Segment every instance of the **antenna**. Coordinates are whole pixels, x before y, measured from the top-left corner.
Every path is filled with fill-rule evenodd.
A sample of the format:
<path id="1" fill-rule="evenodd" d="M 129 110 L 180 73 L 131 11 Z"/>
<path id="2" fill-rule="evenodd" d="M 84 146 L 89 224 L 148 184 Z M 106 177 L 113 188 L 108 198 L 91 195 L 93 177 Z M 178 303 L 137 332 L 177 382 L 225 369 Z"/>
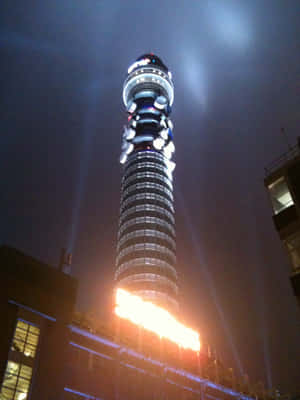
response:
<path id="1" fill-rule="evenodd" d="M 66 249 L 67 248 L 62 248 L 61 251 L 59 266 L 59 271 L 64 273 L 69 274 L 71 273 L 72 255 L 72 253 L 68 253 Z"/>

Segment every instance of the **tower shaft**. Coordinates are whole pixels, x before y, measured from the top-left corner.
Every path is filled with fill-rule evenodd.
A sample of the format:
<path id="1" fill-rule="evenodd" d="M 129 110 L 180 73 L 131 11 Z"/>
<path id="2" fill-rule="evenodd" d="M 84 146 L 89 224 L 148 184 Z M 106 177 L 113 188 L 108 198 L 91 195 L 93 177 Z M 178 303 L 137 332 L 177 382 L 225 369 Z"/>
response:
<path id="1" fill-rule="evenodd" d="M 143 56 L 136 61 L 128 70 L 128 76 L 124 83 L 123 94 L 123 99 L 128 112 L 128 123 L 123 132 L 122 152 L 120 160 L 124 167 L 121 198 L 115 279 L 117 287 L 122 287 L 168 309 L 173 312 L 177 312 L 178 306 L 177 298 L 178 294 L 176 263 L 175 225 L 172 174 L 175 164 L 171 159 L 175 148 L 173 142 L 172 123 L 169 117 L 173 100 L 173 86 L 169 72 L 159 58 L 151 54 Z"/>

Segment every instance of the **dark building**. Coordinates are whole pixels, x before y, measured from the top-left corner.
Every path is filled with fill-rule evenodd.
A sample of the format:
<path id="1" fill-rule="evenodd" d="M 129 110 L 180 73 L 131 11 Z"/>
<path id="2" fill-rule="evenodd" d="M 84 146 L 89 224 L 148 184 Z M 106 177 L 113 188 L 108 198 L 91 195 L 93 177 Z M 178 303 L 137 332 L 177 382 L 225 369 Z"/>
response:
<path id="1" fill-rule="evenodd" d="M 153 54 L 145 54 L 129 67 L 128 74 L 123 86 L 123 100 L 128 113 L 128 124 L 124 130 L 121 156 L 120 161 L 124 166 L 122 185 L 120 220 L 118 236 L 118 251 L 115 276 L 116 286 L 125 288 L 145 299 L 161 305 L 174 313 L 178 311 L 178 294 L 175 247 L 175 221 L 174 214 L 172 173 L 176 165 L 171 159 L 175 148 L 173 142 L 172 123 L 169 117 L 174 96 L 171 74 L 161 60 Z"/>
<path id="2" fill-rule="evenodd" d="M 273 209 L 273 219 L 275 227 L 284 246 L 289 256 L 291 264 L 291 273 L 290 278 L 294 293 L 297 298 L 300 306 L 300 140 L 298 140 L 298 145 L 288 151 L 266 168 L 265 185 L 269 193 Z"/>
<path id="3" fill-rule="evenodd" d="M 65 366 L 66 354 L 69 341 L 69 332 L 68 325 L 71 321 L 76 299 L 77 283 L 75 279 L 8 247 L 0 247 L 0 266 L 1 298 L 0 305 L 1 309 L 0 350 L 0 374 L 2 385 L 0 398 L 4 400 L 16 399 L 16 400 L 49 398 L 60 398 L 64 383 L 62 379 Z M 48 390 L 48 397 L 41 397 L 51 381 L 51 397 Z M 29 392 L 31 397 L 26 397 Z M 31 386 L 31 382 L 36 383 Z"/>
<path id="4" fill-rule="evenodd" d="M 198 358 L 194 352 L 179 350 L 176 346 L 134 326 L 123 320 L 114 320 L 103 323 L 74 312 L 77 284 L 75 279 L 12 248 L 1 246 L 0 251 L 1 306 L 0 373 L 0 400 L 81 400 L 85 399 L 98 400 L 141 400 L 173 399 L 192 400 L 231 400 L 235 399 L 248 400 L 251 389 L 248 382 L 239 382 L 231 369 L 227 369 L 218 361 L 204 351 Z M 252 394 L 263 398 L 262 388 L 256 388 Z"/>

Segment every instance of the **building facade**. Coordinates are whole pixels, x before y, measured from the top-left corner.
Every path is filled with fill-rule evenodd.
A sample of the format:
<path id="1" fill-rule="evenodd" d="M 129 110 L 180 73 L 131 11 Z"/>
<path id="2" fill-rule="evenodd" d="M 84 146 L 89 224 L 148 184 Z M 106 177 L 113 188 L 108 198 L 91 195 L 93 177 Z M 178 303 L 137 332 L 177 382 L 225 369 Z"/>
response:
<path id="1" fill-rule="evenodd" d="M 149 400 L 250 400 L 248 384 L 239 384 L 230 371 L 204 353 L 198 358 L 193 351 L 180 351 L 176 346 L 123 320 L 101 321 L 90 320 L 77 313 L 74 317 L 77 283 L 75 279 L 12 248 L 1 246 L 0 252 L 1 311 L 0 350 L 0 400 L 7 400 Z"/>
<path id="2" fill-rule="evenodd" d="M 173 124 L 169 117 L 174 97 L 174 92 L 171 73 L 159 58 L 152 54 L 145 54 L 129 67 L 128 74 L 123 87 L 123 101 L 128 113 L 128 123 L 124 129 L 120 161 L 124 166 L 122 185 L 116 268 L 115 278 L 117 287 L 123 287 L 144 298 L 162 306 L 175 313 L 178 311 L 178 297 L 177 274 L 175 267 L 176 262 L 175 227 L 172 174 L 175 166 L 172 156 L 175 149 L 173 141 Z"/>
<path id="3" fill-rule="evenodd" d="M 294 293 L 300 305 L 300 140 L 298 140 L 298 145 L 288 151 L 266 168 L 266 176 L 264 182 L 270 197 L 273 210 L 273 219 L 275 227 L 290 259 L 291 270 L 290 277 Z"/>
<path id="4" fill-rule="evenodd" d="M 0 400 L 51 399 L 60 399 L 63 384 L 63 377 L 65 365 L 65 354 L 69 341 L 68 325 L 71 321 L 76 299 L 77 281 L 73 278 L 30 257 L 26 256 L 17 250 L 2 246 L 0 250 L 0 279 L 1 285 L 0 296 L 1 318 L 0 341 L 0 379 L 2 383 L 0 394 Z"/>

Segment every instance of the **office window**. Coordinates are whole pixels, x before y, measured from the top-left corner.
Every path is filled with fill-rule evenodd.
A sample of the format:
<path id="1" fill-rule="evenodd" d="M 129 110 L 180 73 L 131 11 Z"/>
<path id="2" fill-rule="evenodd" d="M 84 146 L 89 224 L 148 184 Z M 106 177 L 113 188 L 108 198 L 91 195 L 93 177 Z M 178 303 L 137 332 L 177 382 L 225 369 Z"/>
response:
<path id="1" fill-rule="evenodd" d="M 28 395 L 30 384 L 32 372 L 32 368 L 28 366 L 20 364 L 10 361 L 8 361 L 4 378 L 1 390 L 1 399 L 6 400 L 26 400 Z"/>
<path id="2" fill-rule="evenodd" d="M 294 271 L 300 270 L 300 232 L 295 235 L 292 236 L 285 240 L 285 242 L 289 255 L 291 259 L 292 265 Z"/>
<path id="3" fill-rule="evenodd" d="M 21 320 L 18 320 L 16 328 L 14 335 L 12 346 L 12 351 L 17 351 L 23 353 L 27 357 L 35 358 L 35 356 L 39 338 L 40 330 L 35 326 L 31 325 L 31 324 Z"/>
<path id="4" fill-rule="evenodd" d="M 277 214 L 279 213 L 288 207 L 294 204 L 292 197 L 285 180 L 284 177 L 282 177 L 270 185 L 268 187 L 269 192 L 271 197 L 271 201 L 273 206 L 274 213 Z"/>

